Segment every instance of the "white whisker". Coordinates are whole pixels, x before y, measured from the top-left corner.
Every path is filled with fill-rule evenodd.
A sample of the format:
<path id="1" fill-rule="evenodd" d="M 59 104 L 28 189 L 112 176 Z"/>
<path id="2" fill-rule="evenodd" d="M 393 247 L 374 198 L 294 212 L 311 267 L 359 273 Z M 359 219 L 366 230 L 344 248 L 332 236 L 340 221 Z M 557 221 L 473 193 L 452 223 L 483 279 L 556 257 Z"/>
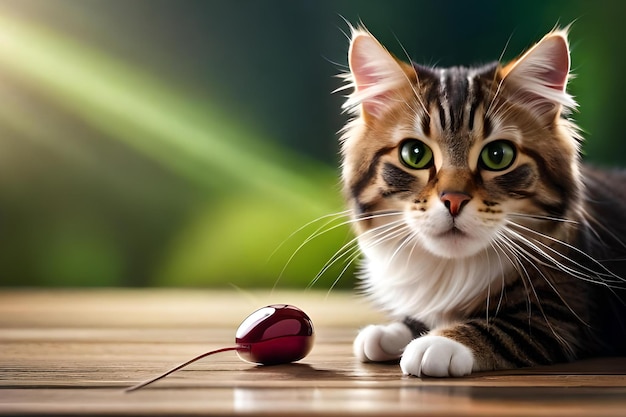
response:
<path id="1" fill-rule="evenodd" d="M 330 294 L 331 292 L 353 263 L 355 261 L 360 257 L 360 252 L 357 250 L 350 258 L 346 260 L 346 265 L 338 275 L 336 279 L 335 279 L 327 292 L 326 297 L 327 298 Z"/>
<path id="2" fill-rule="evenodd" d="M 357 244 L 360 238 L 361 237 L 355 237 L 345 244 L 330 258 L 316 275 L 307 287 L 307 289 L 311 288 L 329 269 L 343 258 L 347 256 L 351 259 L 350 263 L 354 261 L 360 254 L 360 252 Z M 377 240 L 369 244 L 373 245 L 373 246 L 390 239 L 394 238 L 397 233 L 396 229 L 403 229 L 403 220 L 396 220 L 369 230 L 360 236 L 371 235 Z M 368 216 L 360 219 L 363 220 L 381 216 Z"/>
<path id="3" fill-rule="evenodd" d="M 506 232 L 512 235 L 514 240 L 522 243 L 532 250 L 526 250 L 528 258 L 534 261 L 538 264 L 549 268 L 559 270 L 584 281 L 597 284 L 607 284 L 603 281 L 600 283 L 591 276 L 568 266 L 564 264 L 540 248 L 540 246 L 545 246 L 548 250 L 553 251 L 553 249 L 537 240 L 528 238 L 516 232 L 509 229 Z M 556 254 L 563 257 L 569 261 L 574 262 L 557 251 L 555 251 Z"/>
<path id="4" fill-rule="evenodd" d="M 600 221 L 593 216 L 587 213 L 587 218 L 591 221 L 598 227 L 600 228 L 612 238 L 621 246 L 626 249 L 626 243 L 623 241 Z M 587 225 L 594 234 L 599 241 L 603 241 L 597 232 L 594 227 L 593 228 L 588 222 Z"/>
<path id="5" fill-rule="evenodd" d="M 520 261 L 520 258 L 525 259 L 510 243 L 508 238 L 501 232 L 497 234 L 497 238 L 492 242 L 500 248 L 502 252 L 513 266 L 526 290 L 525 292 L 527 297 L 527 308 L 529 323 L 532 314 L 531 309 L 532 301 L 531 303 L 527 282 L 532 285 L 530 277 L 526 269 Z"/>
<path id="6" fill-rule="evenodd" d="M 271 259 L 278 251 L 281 247 L 285 245 L 288 240 L 292 238 L 301 231 L 317 222 L 330 218 L 331 219 L 319 227 L 302 242 L 292 253 L 286 262 L 274 283 L 272 288 L 272 292 L 275 290 L 279 282 L 282 278 L 287 268 L 295 257 L 305 245 L 315 238 L 321 235 L 320 231 L 337 220 L 350 214 L 353 210 L 346 210 L 341 212 L 333 213 L 322 216 L 308 222 L 291 233 L 286 239 L 282 241 L 269 257 Z M 336 227 L 340 227 L 345 223 L 342 223 Z"/>
<path id="7" fill-rule="evenodd" d="M 537 239 L 526 237 L 509 229 L 510 232 L 515 233 L 518 238 L 525 240 L 534 247 L 538 253 L 545 257 L 555 266 L 562 271 L 584 279 L 590 282 L 602 284 L 617 283 L 624 283 L 624 279 L 616 275 L 595 259 L 576 247 L 568 243 L 548 235 L 514 222 L 508 220 L 508 224 L 563 246 L 572 251 L 582 256 L 596 265 L 604 272 L 594 270 L 581 264 L 550 246 Z M 567 266 L 552 256 L 545 252 L 545 249 L 563 258 L 575 266 L 593 275 L 591 275 Z M 605 277 L 610 277 L 614 278 L 613 280 L 605 279 Z M 594 277 L 599 279 L 601 283 L 594 279 Z M 542 250 L 539 246 L 546 248 Z M 531 238 L 533 242 L 529 242 Z"/>
<path id="8" fill-rule="evenodd" d="M 404 235 L 401 242 L 391 255 L 388 260 L 387 268 L 388 267 L 389 267 L 392 263 L 397 255 L 415 238 L 416 234 L 416 233 L 411 231 L 408 227 L 409 226 L 405 226 L 406 233 Z"/>
<path id="9" fill-rule="evenodd" d="M 410 81 L 407 76 L 407 80 L 412 90 L 414 95 L 422 109 L 424 113 L 430 117 L 428 110 L 423 101 L 418 91 L 416 90 L 414 85 Z M 412 60 L 404 46 L 400 41 L 396 38 L 402 50 L 408 61 L 408 62 L 412 62 Z M 421 89 L 420 84 L 419 75 L 414 69 L 415 73 L 417 82 L 417 87 Z M 417 111 L 413 110 L 416 114 L 417 114 Z"/>
<path id="10" fill-rule="evenodd" d="M 576 318 L 581 322 L 588 326 L 588 324 L 573 310 L 565 299 L 561 295 L 558 290 L 553 283 L 537 265 L 532 262 L 528 262 L 534 268 L 550 287 L 563 303 Z M 510 238 L 510 243 L 519 249 L 520 253 L 523 253 L 524 257 L 529 260 L 532 259 L 537 260 L 530 251 L 522 247 L 520 243 L 517 242 Z M 514 234 L 517 239 L 525 239 L 524 237 L 516 233 Z M 531 244 L 532 246 L 532 242 L 526 240 L 521 241 L 526 245 Z M 509 229 L 507 232 L 508 233 L 512 232 Z"/>
<path id="11" fill-rule="evenodd" d="M 485 113 L 486 117 L 490 115 L 491 109 L 499 94 L 504 78 L 498 84 L 496 90 L 492 99 L 490 102 L 488 107 Z M 506 43 L 498 60 L 499 65 L 501 65 L 504 55 L 512 37 L 512 33 Z M 494 76 L 492 80 L 492 86 L 496 83 L 497 77 L 500 71 L 495 71 Z"/>
<path id="12" fill-rule="evenodd" d="M 508 260 L 511 265 L 516 268 L 515 262 L 510 258 L 504 249 L 501 246 L 497 236 L 490 244 L 498 258 L 500 266 L 500 272 L 505 270 L 503 262 L 499 252 L 501 252 Z M 504 274 L 500 274 L 501 284 L 500 295 L 496 309 L 494 313 L 494 317 L 497 316 L 502 304 L 504 296 L 505 286 L 505 278 Z"/>
<path id="13" fill-rule="evenodd" d="M 561 295 L 558 290 L 550 280 L 539 267 L 539 266 L 532 262 L 535 258 L 532 253 L 525 249 L 514 240 L 506 236 L 506 234 L 500 235 L 508 243 L 508 247 L 515 252 L 518 257 L 526 260 L 528 265 L 532 267 L 543 279 L 564 304 L 571 313 L 584 325 L 589 326 L 573 309 Z M 529 287 L 536 301 L 536 305 L 543 317 L 546 324 L 556 339 L 560 341 L 563 346 L 567 348 L 569 352 L 573 352 L 569 342 L 561 336 L 554 326 L 545 312 L 540 298 L 525 267 L 520 263 L 525 272 L 522 278 L 526 277 L 526 280 L 522 280 L 527 292 Z M 527 280 L 528 286 L 526 284 Z"/>
<path id="14" fill-rule="evenodd" d="M 286 243 L 286 241 L 305 228 L 325 219 L 329 219 L 306 238 L 292 253 L 286 262 L 281 271 L 273 286 L 272 291 L 274 291 L 286 270 L 293 260 L 302 249 L 313 240 L 325 234 L 344 226 L 354 224 L 360 222 L 384 217 L 397 216 L 402 212 L 390 211 L 374 212 L 352 218 L 336 223 L 339 220 L 352 214 L 354 210 L 347 210 L 341 212 L 325 215 L 311 221 L 302 226 L 295 231 L 286 239 L 279 246 L 272 255 L 273 256 L 278 249 Z M 355 237 L 352 241 L 356 241 Z"/>
<path id="15" fill-rule="evenodd" d="M 532 219 L 539 220 L 543 220 L 551 222 L 556 222 L 569 223 L 577 225 L 581 222 L 579 222 L 571 219 L 554 217 L 550 216 L 532 214 L 522 213 L 511 212 L 506 214 L 515 217 L 519 217 Z"/>
<path id="16" fill-rule="evenodd" d="M 505 278 L 503 273 L 499 274 L 500 278 L 500 295 L 496 309 L 494 313 L 494 317 L 496 317 L 498 313 L 503 300 L 505 284 Z M 491 293 L 492 283 L 496 283 L 495 282 L 489 282 L 487 295 L 486 302 L 486 322 L 489 323 L 490 304 L 492 295 Z M 496 243 L 492 241 L 489 244 L 489 246 L 493 251 L 497 257 L 499 265 L 500 266 L 499 271 L 504 271 L 505 269 Z M 485 252 L 487 259 L 487 264 L 489 267 L 489 275 L 492 276 L 491 267 L 492 263 L 491 262 L 488 248 L 485 248 L 484 252 Z"/>

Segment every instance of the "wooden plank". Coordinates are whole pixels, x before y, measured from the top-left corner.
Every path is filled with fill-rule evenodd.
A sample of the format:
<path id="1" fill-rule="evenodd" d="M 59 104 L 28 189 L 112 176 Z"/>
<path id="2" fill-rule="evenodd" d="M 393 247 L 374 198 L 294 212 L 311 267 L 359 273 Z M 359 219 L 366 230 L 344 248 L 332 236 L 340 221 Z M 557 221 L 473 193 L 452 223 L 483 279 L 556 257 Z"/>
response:
<path id="1" fill-rule="evenodd" d="M 374 414 L 397 415 L 568 415 L 620 416 L 626 413 L 626 358 L 603 358 L 556 366 L 483 374 L 458 379 L 416 378 L 402 376 L 397 364 L 360 364 L 351 355 L 351 341 L 360 326 L 385 319 L 349 293 L 289 292 L 251 292 L 187 290 L 119 290 L 45 291 L 5 290 L 0 293 L 0 415 L 236 415 L 321 415 Z M 143 390 L 125 395 L 123 389 L 202 352 L 234 344 L 235 327 L 254 309 L 276 302 L 287 302 L 300 306 L 310 315 L 316 326 L 316 344 L 311 354 L 300 363 L 267 367 L 242 362 L 234 352 L 226 352 L 203 360 Z"/>

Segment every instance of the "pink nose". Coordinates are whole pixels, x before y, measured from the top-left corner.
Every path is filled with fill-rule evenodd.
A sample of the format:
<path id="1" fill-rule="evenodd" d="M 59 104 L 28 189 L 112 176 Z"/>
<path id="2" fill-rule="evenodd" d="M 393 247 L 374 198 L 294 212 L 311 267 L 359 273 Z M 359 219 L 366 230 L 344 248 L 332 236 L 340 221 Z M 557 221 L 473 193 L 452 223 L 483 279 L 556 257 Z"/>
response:
<path id="1" fill-rule="evenodd" d="M 458 192 L 443 192 L 440 197 L 440 199 L 444 204 L 450 213 L 453 217 L 457 216 L 465 205 L 471 200 L 471 196 L 467 194 Z"/>

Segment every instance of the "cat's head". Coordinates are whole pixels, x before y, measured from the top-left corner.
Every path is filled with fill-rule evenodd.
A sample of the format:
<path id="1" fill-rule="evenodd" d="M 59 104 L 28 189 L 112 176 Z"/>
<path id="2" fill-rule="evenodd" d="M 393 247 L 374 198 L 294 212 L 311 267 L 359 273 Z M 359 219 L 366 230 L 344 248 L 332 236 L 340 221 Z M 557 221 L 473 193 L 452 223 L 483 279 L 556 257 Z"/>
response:
<path id="1" fill-rule="evenodd" d="M 516 240 L 513 233 L 524 233 L 523 228 L 530 226 L 541 233 L 554 234 L 561 223 L 553 220 L 567 218 L 577 207 L 581 184 L 578 177 L 579 143 L 576 126 L 565 117 L 576 104 L 566 90 L 570 67 L 569 49 L 566 30 L 553 31 L 517 59 L 506 65 L 498 63 L 479 67 L 434 68 L 404 62 L 394 57 L 365 29 L 353 29 L 349 53 L 350 72 L 347 76 L 352 93 L 344 106 L 353 116 L 342 135 L 343 179 L 345 192 L 357 219 L 357 233 L 382 241 L 379 232 L 391 233 L 408 246 L 418 247 L 440 258 L 463 258 L 475 255 L 505 239 Z"/>

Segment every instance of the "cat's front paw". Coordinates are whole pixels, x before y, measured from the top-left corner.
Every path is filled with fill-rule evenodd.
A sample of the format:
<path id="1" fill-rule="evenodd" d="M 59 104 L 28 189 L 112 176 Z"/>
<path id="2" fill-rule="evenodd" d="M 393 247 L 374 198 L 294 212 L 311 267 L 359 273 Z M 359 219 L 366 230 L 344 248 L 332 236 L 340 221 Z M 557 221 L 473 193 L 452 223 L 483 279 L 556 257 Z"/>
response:
<path id="1" fill-rule="evenodd" d="M 451 339 L 441 336 L 427 335 L 411 341 L 406 347 L 400 362 L 400 366 L 404 374 L 418 376 L 449 377 L 447 376 L 459 377 L 471 374 L 474 363 L 474 356 L 471 350 L 464 345 Z"/>
<path id="2" fill-rule="evenodd" d="M 372 362 L 396 360 L 401 357 L 403 349 L 412 340 L 412 334 L 408 327 L 402 323 L 393 323 L 388 325 L 370 325 L 361 330 L 354 341 L 353 348 L 354 354 L 361 362 Z"/>

